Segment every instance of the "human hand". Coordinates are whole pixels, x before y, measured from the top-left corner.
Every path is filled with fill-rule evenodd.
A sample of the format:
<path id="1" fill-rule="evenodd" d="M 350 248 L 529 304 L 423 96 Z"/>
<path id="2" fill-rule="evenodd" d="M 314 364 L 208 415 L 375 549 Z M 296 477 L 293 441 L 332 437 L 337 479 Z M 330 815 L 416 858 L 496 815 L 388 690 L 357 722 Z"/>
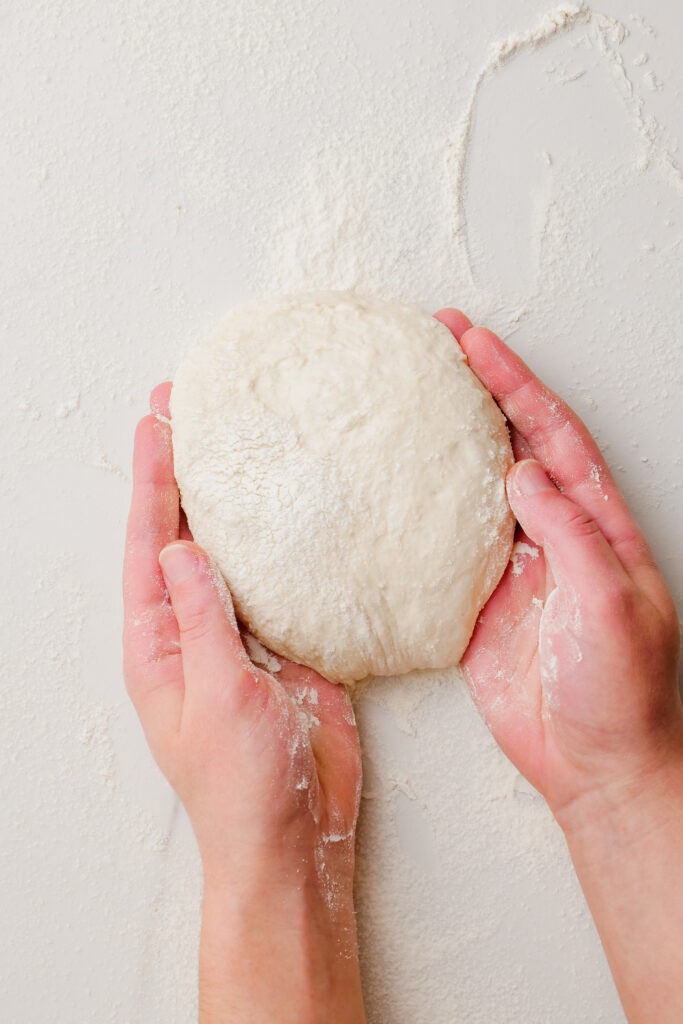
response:
<path id="1" fill-rule="evenodd" d="M 200 1004 L 205 1022 L 230 1012 L 230 1020 L 362 1020 L 352 899 L 355 827 L 360 797 L 361 763 L 355 718 L 347 692 L 308 669 L 261 651 L 272 672 L 250 659 L 235 616 L 228 589 L 203 550 L 193 543 L 183 519 L 173 469 L 171 434 L 167 419 L 170 384 L 157 387 L 151 395 L 152 413 L 137 425 L 134 459 L 134 487 L 127 534 L 124 571 L 124 662 L 127 687 L 155 759 L 184 804 L 195 833 L 204 869 L 204 917 L 200 971 Z M 228 979 L 221 972 L 220 962 L 228 949 L 240 949 Z M 343 981 L 344 1008 L 335 1008 L 336 985 Z M 324 997 L 316 1002 L 327 1007 L 317 1015 L 312 988 Z M 286 994 L 295 977 L 298 996 Z"/>
<path id="2" fill-rule="evenodd" d="M 683 718 L 677 684 L 679 626 L 675 607 L 649 549 L 587 428 L 565 403 L 545 387 L 498 337 L 484 328 L 474 328 L 458 310 L 443 309 L 435 317 L 449 327 L 467 356 L 471 368 L 498 402 L 510 423 L 516 462 L 507 476 L 507 496 L 520 525 L 514 555 L 499 585 L 480 616 L 462 664 L 474 700 L 501 748 L 546 800 L 565 829 L 586 813 L 601 814 L 604 807 L 627 800 L 673 759 L 683 762 Z"/>

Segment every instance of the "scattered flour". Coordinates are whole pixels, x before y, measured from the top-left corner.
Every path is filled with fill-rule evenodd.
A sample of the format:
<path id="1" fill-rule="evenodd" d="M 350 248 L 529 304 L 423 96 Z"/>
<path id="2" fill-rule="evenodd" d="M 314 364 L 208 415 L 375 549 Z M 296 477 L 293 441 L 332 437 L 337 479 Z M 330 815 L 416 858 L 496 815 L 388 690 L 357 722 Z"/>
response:
<path id="1" fill-rule="evenodd" d="M 526 558 L 533 560 L 537 560 L 539 556 L 539 549 L 523 542 L 516 542 L 513 547 L 511 558 L 513 565 L 512 571 L 513 575 L 518 576 L 523 572 Z"/>
<path id="2" fill-rule="evenodd" d="M 273 673 L 277 673 L 282 669 L 279 661 L 258 639 L 247 633 L 244 633 L 243 637 L 249 657 L 258 665 Z"/>

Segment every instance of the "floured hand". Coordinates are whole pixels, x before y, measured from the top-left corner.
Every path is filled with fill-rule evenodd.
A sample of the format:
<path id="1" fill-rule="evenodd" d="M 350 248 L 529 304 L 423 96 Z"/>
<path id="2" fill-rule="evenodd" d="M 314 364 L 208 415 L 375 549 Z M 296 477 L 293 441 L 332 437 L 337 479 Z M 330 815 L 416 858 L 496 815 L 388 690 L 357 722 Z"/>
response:
<path id="1" fill-rule="evenodd" d="M 577 873 L 598 929 L 630 1024 L 678 1024 L 683 1018 L 683 902 L 680 891 L 683 868 L 683 714 L 677 683 L 679 628 L 675 607 L 641 532 L 633 520 L 596 445 L 581 421 L 490 331 L 473 327 L 458 310 L 443 310 L 437 315 L 457 337 L 474 371 L 498 401 L 510 423 L 517 462 L 507 476 L 508 498 L 521 526 L 509 567 L 480 617 L 462 664 L 475 702 L 502 749 L 546 799 L 564 831 Z"/>
<path id="2" fill-rule="evenodd" d="M 517 462 L 507 476 L 508 499 L 520 524 L 511 562 L 499 586 L 481 614 L 462 665 L 475 702 L 501 747 L 560 817 L 572 813 L 586 794 L 647 774 L 683 747 L 683 718 L 677 686 L 679 631 L 675 607 L 646 543 L 587 428 L 564 402 L 544 386 L 503 342 L 487 329 L 473 328 L 459 311 L 443 310 L 436 316 L 452 329 L 477 376 L 492 393 L 509 420 Z"/>
<path id="3" fill-rule="evenodd" d="M 306 668 L 276 658 L 239 630 L 227 587 L 202 550 L 192 542 L 183 520 L 174 476 L 168 412 L 169 385 L 160 385 L 152 394 L 152 414 L 141 420 L 136 433 L 133 494 L 126 546 L 124 576 L 124 650 L 126 683 L 155 759 L 184 804 L 193 826 L 203 862 L 205 887 L 200 974 L 201 1020 L 268 1020 L 362 1021 L 352 897 L 354 839 L 361 784 L 360 752 L 353 711 L 346 691 Z M 336 987 L 343 989 L 345 1009 L 335 1008 Z"/>

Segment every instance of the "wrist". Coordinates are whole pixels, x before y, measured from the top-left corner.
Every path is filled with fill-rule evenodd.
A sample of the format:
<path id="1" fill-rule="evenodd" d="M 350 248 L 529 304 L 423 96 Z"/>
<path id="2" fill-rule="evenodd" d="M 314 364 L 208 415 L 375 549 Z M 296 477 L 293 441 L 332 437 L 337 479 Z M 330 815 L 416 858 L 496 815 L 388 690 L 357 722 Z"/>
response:
<path id="1" fill-rule="evenodd" d="M 360 1024 L 364 1021 L 357 951 L 356 928 L 351 889 L 331 893 L 315 879 L 304 877 L 298 885 L 281 885 L 278 880 L 247 878 L 239 885 L 229 887 L 210 878 L 205 881 L 200 956 L 200 1024 L 212 1024 L 229 1019 L 236 1024 L 244 1020 L 251 1024 L 275 1020 L 282 1022 Z"/>
<path id="2" fill-rule="evenodd" d="M 672 815 L 679 815 L 683 802 L 683 731 L 678 724 L 676 728 L 662 740 L 654 754 L 604 782 L 586 790 L 553 813 L 564 833 L 570 850 L 612 837 L 619 840 L 620 845 L 636 844 L 667 823 Z"/>
<path id="3" fill-rule="evenodd" d="M 332 940 L 339 940 L 339 932 L 353 925 L 353 953 L 356 949 L 355 922 L 352 885 L 340 880 L 331 887 L 316 876 L 303 869 L 300 877 L 285 884 L 278 878 L 274 879 L 259 873 L 229 884 L 223 878 L 219 881 L 204 874 L 202 911 L 204 916 L 220 914 L 226 926 L 225 931 L 231 935 L 241 932 L 251 934 L 255 942 L 275 934 L 304 946 L 311 936 L 320 944 L 332 944 Z"/>
<path id="4" fill-rule="evenodd" d="M 677 742 L 671 746 L 661 745 L 661 758 L 651 758 L 640 768 L 593 789 L 555 815 L 564 831 L 572 861 L 605 950 L 628 1020 L 640 1024 L 655 1021 L 667 1024 L 683 1020 L 680 980 L 683 958 L 680 951 L 683 932 L 683 909 L 676 898 L 683 846 L 683 744 Z"/>

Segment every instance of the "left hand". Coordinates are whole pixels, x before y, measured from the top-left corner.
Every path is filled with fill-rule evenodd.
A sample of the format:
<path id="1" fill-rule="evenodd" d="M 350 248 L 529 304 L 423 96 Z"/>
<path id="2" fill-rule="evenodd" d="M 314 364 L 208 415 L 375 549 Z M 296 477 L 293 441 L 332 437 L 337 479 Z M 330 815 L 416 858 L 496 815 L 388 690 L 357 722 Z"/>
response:
<path id="1" fill-rule="evenodd" d="M 124 577 L 124 653 L 126 682 L 154 757 L 185 806 L 195 832 L 208 885 L 240 885 L 246 877 L 306 885 L 350 901 L 354 860 L 354 836 L 360 796 L 361 766 L 358 738 L 351 702 L 343 686 L 332 684 L 310 669 L 273 657 L 274 673 L 254 664 L 247 654 L 226 585 L 203 550 L 194 544 L 183 520 L 173 466 L 170 426 L 156 414 L 168 417 L 169 383 L 157 387 L 151 395 L 152 412 L 137 427 L 134 457 L 134 488 L 126 543 Z"/>

